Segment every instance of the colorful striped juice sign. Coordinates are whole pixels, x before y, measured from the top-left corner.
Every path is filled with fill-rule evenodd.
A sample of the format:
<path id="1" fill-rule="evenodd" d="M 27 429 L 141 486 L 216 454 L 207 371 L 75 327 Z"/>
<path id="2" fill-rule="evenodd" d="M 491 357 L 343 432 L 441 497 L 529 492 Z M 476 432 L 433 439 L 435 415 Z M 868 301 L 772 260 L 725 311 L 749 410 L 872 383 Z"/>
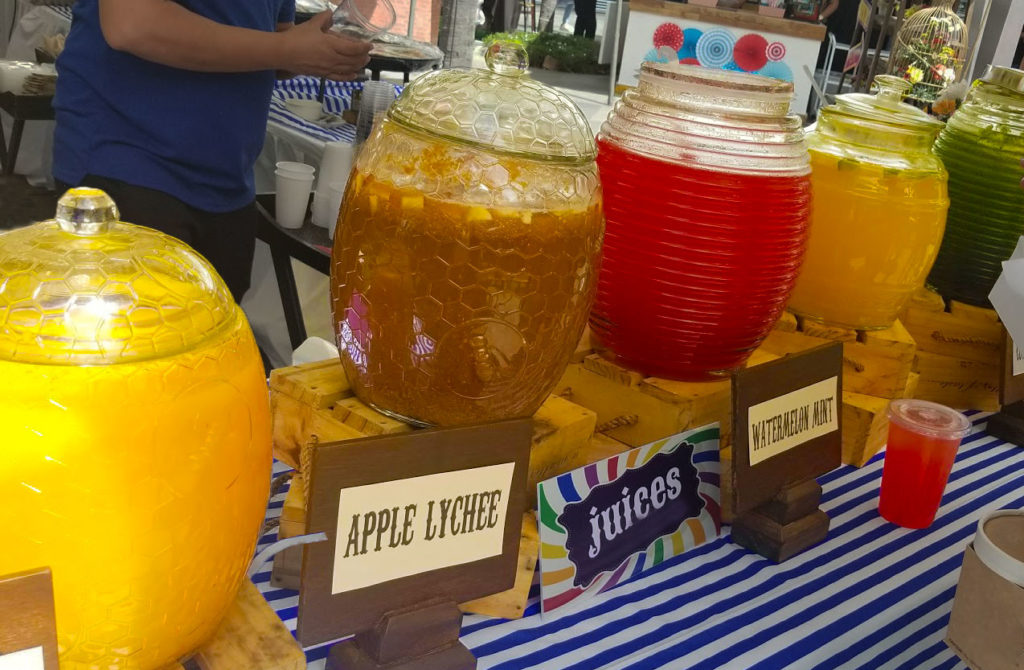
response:
<path id="1" fill-rule="evenodd" d="M 684 551 L 716 538 L 721 530 L 719 455 L 719 425 L 712 424 L 645 445 L 537 484 L 541 547 L 541 612 L 548 613 L 572 601 L 593 597 Z"/>

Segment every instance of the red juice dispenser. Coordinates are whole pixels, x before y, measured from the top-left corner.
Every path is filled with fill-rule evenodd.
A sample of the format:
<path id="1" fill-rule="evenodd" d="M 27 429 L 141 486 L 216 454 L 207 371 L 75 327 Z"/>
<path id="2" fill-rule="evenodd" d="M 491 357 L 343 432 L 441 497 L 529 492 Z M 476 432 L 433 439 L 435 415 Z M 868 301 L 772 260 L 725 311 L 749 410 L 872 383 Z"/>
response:
<path id="1" fill-rule="evenodd" d="M 590 321 L 594 335 L 607 356 L 644 374 L 691 381 L 715 380 L 741 367 L 781 315 L 799 272 L 807 239 L 811 197 L 809 156 L 799 118 L 788 113 L 793 93 L 792 83 L 753 75 L 672 64 L 643 63 L 638 88 L 627 92 L 609 115 L 598 136 L 598 164 L 604 190 L 606 233 L 598 293 Z"/>

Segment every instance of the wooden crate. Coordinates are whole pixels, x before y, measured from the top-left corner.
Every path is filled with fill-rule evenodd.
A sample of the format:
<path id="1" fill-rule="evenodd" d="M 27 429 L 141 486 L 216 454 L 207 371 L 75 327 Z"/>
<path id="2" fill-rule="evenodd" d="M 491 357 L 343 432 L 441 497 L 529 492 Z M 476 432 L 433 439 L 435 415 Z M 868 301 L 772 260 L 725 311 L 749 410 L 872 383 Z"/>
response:
<path id="1" fill-rule="evenodd" d="M 556 393 L 596 412 L 597 424 L 595 435 L 577 460 L 576 467 L 612 456 L 623 451 L 650 443 L 689 429 L 717 422 L 720 426 L 720 455 L 722 491 L 722 519 L 729 524 L 733 518 L 728 484 L 731 478 L 731 382 L 727 380 L 712 382 L 685 382 L 645 376 L 610 361 L 592 352 L 579 363 L 570 364 L 556 388 Z M 752 354 L 746 365 L 751 366 L 777 359 L 775 354 L 759 349 Z"/>
<path id="2" fill-rule="evenodd" d="M 899 320 L 884 331 L 858 331 L 846 328 L 828 326 L 799 318 L 787 311 L 762 345 L 762 349 L 780 356 L 799 352 L 834 341 L 843 342 L 843 391 L 889 399 L 902 397 L 912 370 L 917 347 L 913 337 Z"/>
<path id="3" fill-rule="evenodd" d="M 900 319 L 885 330 L 863 331 L 831 326 L 800 318 L 787 311 L 761 347 L 778 355 L 795 353 L 834 341 L 843 342 L 843 463 L 861 467 L 886 443 L 888 429 L 887 406 L 892 399 L 907 397 L 920 384 L 920 377 L 914 371 L 917 349 L 914 337 Z"/>
<path id="4" fill-rule="evenodd" d="M 715 422 L 720 422 L 723 446 L 729 444 L 731 427 L 731 401 L 730 382 L 726 380 L 715 382 L 684 382 L 644 376 L 610 361 L 597 354 L 589 354 L 581 363 L 570 364 L 556 387 L 555 393 L 595 412 L 597 420 L 596 431 L 626 445 L 630 448 L 644 445 L 686 430 Z M 753 365 L 777 358 L 773 353 L 757 350 L 747 364 Z"/>
<path id="5" fill-rule="evenodd" d="M 300 670 L 307 668 L 305 655 L 291 634 L 252 582 L 247 579 L 242 585 L 235 601 L 212 638 L 202 645 L 186 665 L 190 667 L 197 666 L 202 670 Z"/>
<path id="6" fill-rule="evenodd" d="M 976 409 L 995 412 L 1000 407 L 998 397 L 1003 328 L 995 311 L 952 301 L 947 304 L 939 294 L 922 288 L 914 297 L 901 318 L 919 345 L 913 369 L 921 375 L 915 397 L 936 402 L 959 409 Z"/>
<path id="7" fill-rule="evenodd" d="M 313 453 L 320 445 L 336 441 L 411 430 L 409 426 L 376 412 L 353 396 L 339 361 L 332 360 L 273 371 L 271 382 L 275 456 L 298 469 L 285 500 L 280 522 L 279 538 L 291 537 L 305 532 L 305 512 L 308 502 L 308 482 Z M 579 462 L 594 434 L 597 418 L 595 413 L 562 397 L 550 396 L 534 416 L 534 429 L 528 476 L 528 492 L 531 506 L 536 506 L 536 482 L 561 474 L 590 461 Z M 531 513 L 525 518 L 520 553 L 520 571 L 513 589 L 462 605 L 464 611 L 508 618 L 520 617 L 525 608 L 537 559 L 538 546 L 536 521 Z"/>

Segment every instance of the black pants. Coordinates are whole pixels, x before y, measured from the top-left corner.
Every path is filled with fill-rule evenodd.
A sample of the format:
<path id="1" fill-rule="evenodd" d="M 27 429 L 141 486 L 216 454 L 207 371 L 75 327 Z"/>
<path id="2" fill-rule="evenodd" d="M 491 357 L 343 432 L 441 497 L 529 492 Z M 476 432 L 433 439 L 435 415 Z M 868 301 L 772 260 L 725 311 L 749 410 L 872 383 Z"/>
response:
<path id="1" fill-rule="evenodd" d="M 574 35 L 579 36 L 583 36 L 589 39 L 594 39 L 596 32 L 596 0 L 575 0 L 575 10 L 577 15 L 577 19 L 575 24 Z"/>
<path id="2" fill-rule="evenodd" d="M 254 254 L 257 221 L 257 214 L 254 202 L 234 211 L 222 213 L 206 212 L 195 208 L 161 191 L 133 185 L 114 179 L 88 174 L 79 185 L 102 189 L 113 198 L 119 208 L 121 220 L 155 229 L 177 238 L 192 247 L 210 262 L 225 282 L 236 302 L 240 303 L 249 286 Z M 58 190 L 67 189 L 66 185 L 58 183 Z"/>

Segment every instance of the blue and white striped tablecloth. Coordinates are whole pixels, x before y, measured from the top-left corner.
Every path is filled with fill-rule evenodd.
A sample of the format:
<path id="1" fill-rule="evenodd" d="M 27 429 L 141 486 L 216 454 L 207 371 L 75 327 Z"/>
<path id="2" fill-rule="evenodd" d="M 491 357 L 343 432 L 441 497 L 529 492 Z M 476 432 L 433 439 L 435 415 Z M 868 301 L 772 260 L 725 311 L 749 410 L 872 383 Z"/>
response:
<path id="1" fill-rule="evenodd" d="M 525 618 L 513 622 L 466 615 L 461 639 L 478 656 L 480 668 L 519 669 L 531 668 L 572 669 L 613 668 L 643 669 L 730 668 L 865 668 L 965 668 L 943 642 L 964 548 L 971 541 L 979 518 L 989 510 L 1024 507 L 1024 449 L 998 441 L 984 432 L 986 415 L 974 414 L 975 431 L 962 443 L 936 522 L 926 530 L 906 530 L 888 523 L 877 514 L 877 500 L 883 457 L 877 456 L 861 469 L 844 467 L 823 477 L 823 507 L 833 519 L 827 541 L 778 566 L 731 543 L 728 536 L 674 558 L 574 610 L 540 621 L 536 582 Z M 270 589 L 268 572 L 256 576 L 257 585 L 291 630 L 295 628 L 298 601 L 296 592 Z M 320 670 L 329 644 L 307 651 L 311 669 Z M 279 515 L 284 496 L 282 492 L 271 501 L 268 517 Z M 261 540 L 262 547 L 276 539 L 272 533 Z"/>
<path id="2" fill-rule="evenodd" d="M 346 123 L 332 129 L 305 120 L 289 111 L 285 106 L 285 100 L 294 98 L 315 99 L 319 88 L 319 79 L 307 76 L 299 76 L 277 82 L 271 101 L 269 113 L 270 131 L 274 133 L 275 127 L 292 131 L 310 139 L 324 143 L 334 141 L 355 142 L 355 125 Z M 351 107 L 353 93 L 362 88 L 362 82 L 339 82 L 327 81 L 324 100 L 324 109 L 331 113 L 338 114 Z M 395 86 L 396 97 L 401 90 L 401 86 Z"/>
<path id="3" fill-rule="evenodd" d="M 49 9 L 64 18 L 70 23 L 73 17 L 72 8 L 71 6 L 63 5 L 50 5 Z"/>

